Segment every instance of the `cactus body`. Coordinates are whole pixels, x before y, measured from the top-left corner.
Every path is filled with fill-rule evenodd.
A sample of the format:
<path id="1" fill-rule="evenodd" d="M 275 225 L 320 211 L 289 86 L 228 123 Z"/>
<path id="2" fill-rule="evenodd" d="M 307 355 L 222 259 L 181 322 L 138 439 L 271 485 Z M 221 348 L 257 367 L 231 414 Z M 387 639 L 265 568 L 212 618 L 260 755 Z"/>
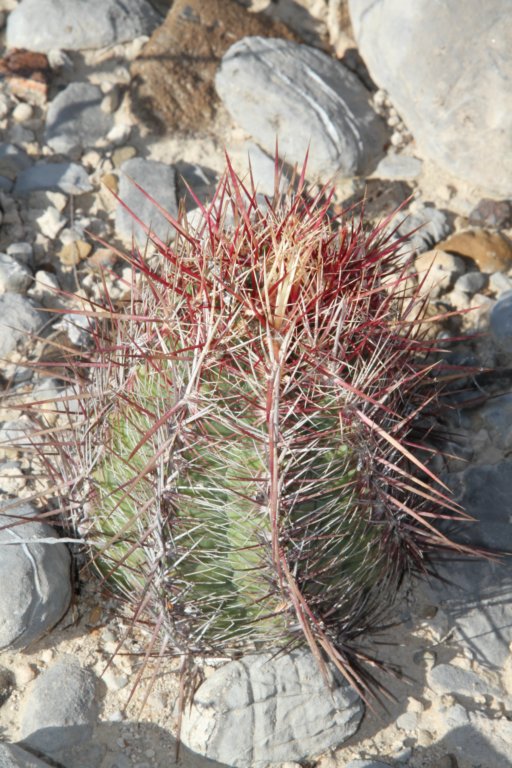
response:
<path id="1" fill-rule="evenodd" d="M 154 269 L 140 254 L 133 257 L 134 279 L 129 307 L 109 308 L 96 336 L 96 350 L 83 400 L 85 419 L 75 430 L 75 441 L 90 493 L 80 525 L 91 541 L 93 562 L 135 608 L 135 613 L 162 633 L 170 650 L 221 655 L 308 643 L 320 661 L 328 656 L 360 692 L 366 687 L 358 638 L 377 626 L 393 600 L 404 573 L 425 569 L 430 550 L 453 545 L 431 524 L 436 516 L 464 516 L 447 499 L 443 485 L 414 454 L 419 418 L 436 399 L 436 386 L 427 357 L 431 349 L 421 334 L 421 300 L 404 291 L 406 272 L 398 252 L 402 243 L 387 236 L 385 227 L 366 230 L 362 224 L 343 224 L 330 218 L 328 196 L 309 199 L 302 185 L 261 205 L 229 168 L 198 228 L 192 232 L 181 218 L 172 247 L 152 238 L 161 260 Z M 82 503 L 85 489 L 78 487 L 77 498 Z"/>

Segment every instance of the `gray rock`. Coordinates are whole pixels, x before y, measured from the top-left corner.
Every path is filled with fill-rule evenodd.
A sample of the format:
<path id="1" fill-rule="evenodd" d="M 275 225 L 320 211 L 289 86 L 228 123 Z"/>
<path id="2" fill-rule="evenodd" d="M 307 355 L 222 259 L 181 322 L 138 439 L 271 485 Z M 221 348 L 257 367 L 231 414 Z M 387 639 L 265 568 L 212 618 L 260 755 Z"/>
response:
<path id="1" fill-rule="evenodd" d="M 0 295 L 0 360 L 16 349 L 18 343 L 27 340 L 31 333 L 36 333 L 44 323 L 44 319 L 28 300 L 18 294 L 8 292 Z"/>
<path id="2" fill-rule="evenodd" d="M 413 204 L 399 228 L 400 235 L 408 235 L 413 232 L 409 238 L 410 245 L 412 249 L 420 253 L 429 249 L 436 243 L 440 242 L 444 237 L 450 233 L 450 226 L 447 218 L 445 214 L 432 206 Z"/>
<path id="3" fill-rule="evenodd" d="M 457 705 L 440 711 L 438 719 L 439 727 L 436 735 L 443 747 L 461 758 L 464 765 L 498 768 L 510 768 L 510 745 L 512 738 L 512 723 L 504 716 L 496 718 L 490 718 L 478 712 L 467 712 L 461 707 Z"/>
<path id="4" fill-rule="evenodd" d="M 90 739 L 97 716 L 96 689 L 96 679 L 93 673 L 82 668 L 77 660 L 70 656 L 63 656 L 37 678 L 32 687 L 30 696 L 23 706 L 21 720 L 21 745 L 46 754 L 51 755 Z"/>
<path id="5" fill-rule="evenodd" d="M 146 0 L 60 0 L 23 0 L 8 16 L 6 35 L 8 48 L 26 48 L 32 51 L 48 52 L 53 49 L 76 50 L 105 47 L 118 43 L 129 41 L 139 36 L 149 34 L 162 20 Z"/>
<path id="6" fill-rule="evenodd" d="M 31 272 L 22 264 L 18 263 L 14 258 L 4 253 L 0 253 L 0 294 L 8 292 L 23 294 L 28 290 L 33 280 Z"/>
<path id="7" fill-rule="evenodd" d="M 11 243 L 6 250 L 7 254 L 22 263 L 28 266 L 32 265 L 33 255 L 33 249 L 31 244 L 27 242 L 18 242 L 16 243 Z"/>
<path id="8" fill-rule="evenodd" d="M 68 195 L 79 195 L 90 191 L 93 187 L 85 170 L 80 164 L 68 162 L 56 163 L 41 162 L 23 172 L 17 177 L 14 189 L 14 196 L 21 197 L 37 191 L 58 191 Z"/>
<path id="9" fill-rule="evenodd" d="M 303 163 L 309 147 L 308 175 L 327 179 L 338 173 L 348 176 L 373 170 L 382 154 L 387 135 L 385 125 L 369 104 L 368 93 L 354 74 L 319 50 L 280 39 L 246 37 L 231 46 L 224 56 L 215 81 L 217 92 L 233 118 L 270 155 L 274 155 L 277 136 L 281 156 L 290 164 Z"/>
<path id="10" fill-rule="evenodd" d="M 473 272 L 469 272 L 460 276 L 456 281 L 454 287 L 455 290 L 465 293 L 471 296 L 485 288 L 487 284 L 487 275 L 480 272 L 475 271 Z"/>
<path id="11" fill-rule="evenodd" d="M 12 190 L 14 186 L 14 182 L 10 179 L 4 176 L 0 176 L 0 191 L 3 192 L 10 193 Z"/>
<path id="12" fill-rule="evenodd" d="M 113 125 L 113 117 L 102 110 L 101 105 L 103 95 L 100 88 L 89 83 L 74 82 L 70 84 L 53 99 L 49 106 L 46 119 L 45 141 L 56 153 L 67 154 L 89 147 L 94 146 L 98 140 L 104 138 Z"/>
<path id="13" fill-rule="evenodd" d="M 446 579 L 446 583 L 433 582 L 430 587 L 448 619 L 458 646 L 468 648 L 478 662 L 491 668 L 501 667 L 509 655 L 509 645 L 512 641 L 512 578 L 511 565 L 512 559 L 509 555 L 497 560 L 468 559 L 441 561 L 438 568 L 440 575 Z M 497 464 L 474 466 L 461 473 L 456 491 L 456 498 L 469 515 L 475 518 L 475 522 L 465 524 L 457 535 L 458 540 L 499 552 L 512 553 L 512 527 L 510 523 L 510 500 L 512 496 L 512 460 L 505 460 Z"/>
<path id="14" fill-rule="evenodd" d="M 233 661 L 220 668 L 197 690 L 191 711 L 185 714 L 180 739 L 191 749 L 210 758 L 237 768 L 261 768 L 275 762 L 301 761 L 341 744 L 356 731 L 363 715 L 363 705 L 357 694 L 336 676 L 334 689 L 330 694 L 310 651 L 298 650 L 273 659 L 270 654 L 258 656 L 248 656 L 240 661 Z"/>
<path id="15" fill-rule="evenodd" d="M 50 764 L 40 759 L 18 746 L 4 743 L 0 743 L 0 768 L 50 768 Z"/>
<path id="16" fill-rule="evenodd" d="M 0 546 L 2 553 L 0 560 L 0 582 L 2 586 L 2 597 L 0 601 L 0 650 L 24 648 L 41 637 L 57 623 L 67 611 L 71 597 L 70 564 L 70 554 L 65 544 L 58 542 L 58 536 L 51 526 L 30 519 L 35 513 L 29 504 L 21 504 L 5 513 L 27 518 L 27 522 L 0 529 Z M 3 526 L 11 521 L 3 516 L 1 522 Z"/>
<path id="17" fill-rule="evenodd" d="M 0 146 L 0 175 L 11 181 L 13 181 L 20 172 L 27 169 L 32 165 L 32 161 L 27 153 L 23 149 L 12 143 L 2 143 Z"/>
<path id="18" fill-rule="evenodd" d="M 379 163 L 373 174 L 377 178 L 395 180 L 411 180 L 417 178 L 420 174 L 424 163 L 419 159 L 415 157 L 405 155 L 387 154 Z"/>
<path id="19" fill-rule="evenodd" d="M 450 664 L 440 664 L 435 666 L 427 672 L 427 684 L 436 694 L 452 693 L 469 698 L 473 698 L 478 695 L 486 695 L 500 698 L 503 695 L 501 690 L 487 681 L 481 676 L 470 670 L 460 668 Z"/>
<path id="20" fill-rule="evenodd" d="M 512 291 L 512 281 L 510 277 L 506 275 L 501 272 L 496 272 L 490 275 L 489 284 L 490 289 L 496 293 L 498 297 L 502 296 L 506 292 Z"/>
<path id="21" fill-rule="evenodd" d="M 490 313 L 489 321 L 491 337 L 500 351 L 508 355 L 512 355 L 512 291 L 503 294 L 492 309 Z"/>
<path id="22" fill-rule="evenodd" d="M 122 164 L 119 192 L 119 197 L 132 212 L 162 240 L 166 242 L 174 237 L 174 231 L 170 224 L 149 199 L 133 185 L 130 179 L 134 180 L 137 184 L 172 216 L 176 216 L 178 212 L 175 187 L 176 183 L 176 175 L 173 167 L 163 163 L 137 158 L 133 158 Z M 147 235 L 142 227 L 122 205 L 117 205 L 115 223 L 117 234 L 122 238 L 130 242 L 133 236 L 140 246 L 147 242 Z"/>
<path id="23" fill-rule="evenodd" d="M 492 445 L 500 449 L 505 453 L 508 453 L 512 447 L 512 393 L 505 393 L 493 397 L 480 408 L 471 415 L 471 425 L 475 433 L 481 429 L 485 429 L 489 435 Z"/>
<path id="24" fill-rule="evenodd" d="M 458 3 L 441 3 L 433 14 L 431 0 L 419 0 L 404 7 L 403 0 L 349 0 L 351 19 L 359 50 L 375 82 L 387 91 L 393 104 L 415 138 L 422 155 L 430 158 L 453 175 L 483 187 L 492 193 L 506 197 L 512 195 L 512 91 L 509 84 L 512 76 L 512 55 L 509 42 L 512 36 L 512 21 L 508 0 L 489 0 L 485 6 L 485 25 L 482 25 L 482 5 L 480 0 L 465 0 L 463 15 Z"/>

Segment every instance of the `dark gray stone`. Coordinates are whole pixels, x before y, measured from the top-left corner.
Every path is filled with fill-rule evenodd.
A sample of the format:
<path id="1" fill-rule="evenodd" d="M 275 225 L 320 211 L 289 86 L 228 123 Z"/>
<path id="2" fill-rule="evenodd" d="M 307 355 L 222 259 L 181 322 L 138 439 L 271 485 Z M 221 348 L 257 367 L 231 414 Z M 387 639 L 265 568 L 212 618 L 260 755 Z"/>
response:
<path id="1" fill-rule="evenodd" d="M 489 279 L 484 273 L 473 271 L 475 272 L 469 272 L 459 277 L 455 283 L 454 289 L 466 293 L 471 296 L 485 288 Z"/>
<path id="2" fill-rule="evenodd" d="M 0 768 L 50 768 L 50 764 L 46 762 L 16 745 L 0 743 Z"/>
<path id="3" fill-rule="evenodd" d="M 231 662 L 220 668 L 196 691 L 192 708 L 185 712 L 180 740 L 194 751 L 235 768 L 262 768 L 270 764 L 308 759 L 328 749 L 338 746 L 355 733 L 363 715 L 364 707 L 358 695 L 336 675 L 334 688 L 329 691 L 312 654 L 305 650 L 297 650 L 275 658 L 269 654 L 245 657 L 241 660 Z"/>
<path id="4" fill-rule="evenodd" d="M 503 294 L 492 309 L 489 318 L 491 336 L 499 350 L 508 355 L 512 355 L 512 291 Z"/>
<path id="5" fill-rule="evenodd" d="M 80 164 L 68 162 L 56 163 L 41 162 L 23 172 L 17 177 L 14 189 L 14 196 L 21 197 L 37 191 L 59 191 L 65 194 L 74 195 L 79 195 L 89 191 L 93 188 L 86 171 Z"/>
<path id="6" fill-rule="evenodd" d="M 129 41 L 139 36 L 149 34 L 162 21 L 149 2 L 141 0 L 23 0 L 8 16 L 6 34 L 8 48 L 25 48 L 33 51 L 48 52 L 53 49 L 76 50 L 106 47 L 117 43 Z"/>
<path id="7" fill-rule="evenodd" d="M 162 240 L 166 242 L 174 237 L 174 230 L 166 219 L 146 196 L 134 186 L 130 179 L 134 181 L 173 217 L 177 216 L 176 183 L 176 175 L 173 167 L 163 163 L 137 158 L 133 158 L 122 164 L 119 192 L 119 197 L 132 212 Z M 144 229 L 122 205 L 117 205 L 115 223 L 117 234 L 122 238 L 130 242 L 134 236 L 140 247 L 147 242 L 147 236 Z"/>
<path id="8" fill-rule="evenodd" d="M 16 349 L 18 343 L 27 340 L 31 333 L 36 333 L 41 327 L 45 320 L 42 316 L 27 299 L 18 294 L 9 292 L 0 295 L 0 360 Z"/>
<path id="9" fill-rule="evenodd" d="M 30 519 L 35 513 L 29 504 L 21 504 L 11 509 L 2 516 L 0 508 L 0 582 L 2 589 L 0 604 L 0 650 L 24 648 L 41 637 L 61 619 L 67 610 L 71 599 L 70 554 L 65 544 L 59 542 L 55 530 L 50 526 Z M 20 516 L 28 520 L 18 525 L 6 514 Z"/>
<path id="10" fill-rule="evenodd" d="M 308 175 L 328 179 L 338 173 L 349 176 L 373 170 L 382 155 L 387 136 L 385 124 L 369 104 L 368 93 L 354 74 L 319 50 L 280 39 L 246 37 L 231 46 L 224 56 L 215 81 L 218 94 L 233 118 L 270 156 L 274 155 L 277 136 L 280 155 L 290 164 L 302 164 L 309 148 Z"/>
<path id="11" fill-rule="evenodd" d="M 431 0 L 419 0 L 404 4 L 403 0 L 348 0 L 352 23 L 359 50 L 375 82 L 388 92 L 390 99 L 416 140 L 422 155 L 430 158 L 453 175 L 483 187 L 491 193 L 505 197 L 512 195 L 512 90 L 509 85 L 512 75 L 512 17 L 508 0 L 488 0 L 485 5 L 485 24 L 480 0 L 465 0 L 463 11 L 458 3 L 438 3 L 434 13 Z"/>
<path id="12" fill-rule="evenodd" d="M 94 724 L 97 720 L 98 710 L 96 700 L 96 679 L 93 673 L 82 668 L 74 657 L 64 656 L 41 674 L 33 684 L 30 696 L 22 708 L 20 744 L 50 756 L 64 749 L 70 748 L 91 738 Z"/>
<path id="13" fill-rule="evenodd" d="M 100 139 L 104 138 L 113 126 L 113 116 L 103 111 L 101 107 L 103 96 L 101 89 L 94 85 L 87 83 L 74 82 L 69 85 L 55 97 L 49 106 L 46 119 L 45 141 L 57 153 L 66 154 L 92 146 Z"/>

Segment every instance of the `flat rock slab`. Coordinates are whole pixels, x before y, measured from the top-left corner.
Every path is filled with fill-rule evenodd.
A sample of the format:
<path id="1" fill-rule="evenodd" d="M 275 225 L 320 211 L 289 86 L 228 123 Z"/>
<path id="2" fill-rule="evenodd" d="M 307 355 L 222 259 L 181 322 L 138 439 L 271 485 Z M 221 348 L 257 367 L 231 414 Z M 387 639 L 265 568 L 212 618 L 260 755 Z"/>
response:
<path id="1" fill-rule="evenodd" d="M 21 745 L 40 752 L 50 755 L 90 739 L 97 718 L 96 687 L 96 679 L 93 673 L 82 668 L 73 656 L 63 656 L 38 677 L 31 688 L 30 695 L 22 708 L 21 727 Z"/>
<path id="2" fill-rule="evenodd" d="M 313 656 L 309 651 L 297 650 L 285 655 L 273 658 L 270 654 L 249 656 L 239 661 L 233 661 L 220 668 L 197 690 L 191 711 L 185 714 L 181 734 L 182 742 L 191 749 L 212 759 L 236 768 L 262 768 L 271 764 L 308 759 L 328 749 L 338 746 L 355 733 L 363 716 L 364 708 L 359 696 L 345 683 L 337 679 L 331 692 L 327 688 Z"/>
<path id="3" fill-rule="evenodd" d="M 421 152 L 455 176 L 481 186 L 493 194 L 508 197 L 512 195 L 512 90 L 509 85 L 512 75 L 512 19 L 508 0 L 488 0 L 485 5 L 485 24 L 480 0 L 465 0 L 463 13 L 458 3 L 440 3 L 433 8 L 431 0 L 419 0 L 404 4 L 403 0 L 349 0 L 351 19 L 359 50 L 375 82 L 387 91 L 392 102 L 416 140 Z"/>
<path id="4" fill-rule="evenodd" d="M 41 162 L 23 171 L 17 176 L 13 194 L 17 197 L 22 197 L 37 191 L 59 191 L 65 194 L 74 195 L 79 195 L 92 190 L 93 186 L 90 181 L 87 173 L 83 167 L 77 163 L 67 162 L 52 163 L 46 162 Z"/>
<path id="5" fill-rule="evenodd" d="M 173 167 L 163 163 L 138 158 L 134 158 L 125 162 L 121 167 L 119 194 L 121 201 L 159 238 L 165 242 L 174 238 L 175 231 L 165 217 L 144 193 L 135 187 L 130 179 L 134 181 L 172 216 L 176 217 L 178 210 L 176 195 L 176 174 Z M 142 225 L 138 223 L 127 209 L 119 203 L 116 210 L 115 224 L 117 234 L 123 239 L 131 243 L 133 236 L 140 247 L 146 243 L 148 237 Z"/>
<path id="6" fill-rule="evenodd" d="M 56 153 L 67 154 L 85 148 L 94 146 L 99 139 L 105 138 L 108 133 L 113 126 L 113 116 L 104 112 L 101 108 L 103 96 L 101 89 L 93 84 L 75 82 L 70 84 L 55 97 L 49 106 L 46 119 L 45 141 Z"/>
<path id="7" fill-rule="evenodd" d="M 23 0 L 10 14 L 7 23 L 7 48 L 19 48 L 46 53 L 53 49 L 76 50 L 99 48 L 131 40 L 142 35 L 149 34 L 162 20 L 147 0 L 65 0 Z"/>
<path id="8" fill-rule="evenodd" d="M 235 0 L 175 0 L 164 22 L 154 33 L 131 68 L 133 103 L 140 119 L 163 132 L 182 131 L 196 132 L 210 127 L 219 103 L 214 86 L 214 78 L 222 56 L 232 43 L 245 36 L 254 35 L 272 36 L 296 39 L 286 26 L 261 14 L 251 13 Z"/>
<path id="9" fill-rule="evenodd" d="M 382 156 L 387 136 L 385 125 L 369 104 L 369 94 L 354 74 L 319 50 L 280 39 L 256 37 L 248 37 L 234 44 L 225 54 L 215 80 L 217 92 L 236 123 L 249 133 L 266 152 L 273 156 L 277 137 L 281 157 L 291 164 L 302 164 L 309 149 L 308 175 L 327 180 L 337 173 L 349 176 L 373 170 Z"/>
<path id="10" fill-rule="evenodd" d="M 41 637 L 59 621 L 67 610 L 71 599 L 70 555 L 65 543 L 45 543 L 49 541 L 55 542 L 59 539 L 51 526 L 30 519 L 35 513 L 29 504 L 20 505 L 6 513 L 27 518 L 27 522 L 7 528 L 2 527 L 12 520 L 0 515 L 0 583 L 2 587 L 0 602 L 0 650 L 24 648 Z"/>

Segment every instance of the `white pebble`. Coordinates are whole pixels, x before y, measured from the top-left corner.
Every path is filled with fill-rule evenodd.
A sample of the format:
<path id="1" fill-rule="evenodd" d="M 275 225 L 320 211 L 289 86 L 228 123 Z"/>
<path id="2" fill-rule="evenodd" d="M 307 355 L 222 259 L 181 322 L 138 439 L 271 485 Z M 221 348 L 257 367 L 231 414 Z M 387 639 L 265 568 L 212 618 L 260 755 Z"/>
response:
<path id="1" fill-rule="evenodd" d="M 128 683 L 128 677 L 121 673 L 117 672 L 113 667 L 109 667 L 104 673 L 102 678 L 107 687 L 111 691 L 116 691 L 120 690 L 125 687 Z"/>
<path id="2" fill-rule="evenodd" d="M 22 663 L 16 667 L 14 671 L 16 682 L 17 687 L 23 687 L 33 680 L 36 676 L 36 672 L 33 666 L 27 663 Z"/>
<path id="3" fill-rule="evenodd" d="M 56 238 L 59 233 L 63 228 L 66 222 L 66 218 L 54 207 L 50 207 L 40 216 L 36 219 L 40 229 L 43 234 L 51 239 Z"/>
<path id="4" fill-rule="evenodd" d="M 12 113 L 12 117 L 16 122 L 21 123 L 25 122 L 31 119 L 33 115 L 33 109 L 31 105 L 25 102 L 20 102 L 15 108 Z"/>

